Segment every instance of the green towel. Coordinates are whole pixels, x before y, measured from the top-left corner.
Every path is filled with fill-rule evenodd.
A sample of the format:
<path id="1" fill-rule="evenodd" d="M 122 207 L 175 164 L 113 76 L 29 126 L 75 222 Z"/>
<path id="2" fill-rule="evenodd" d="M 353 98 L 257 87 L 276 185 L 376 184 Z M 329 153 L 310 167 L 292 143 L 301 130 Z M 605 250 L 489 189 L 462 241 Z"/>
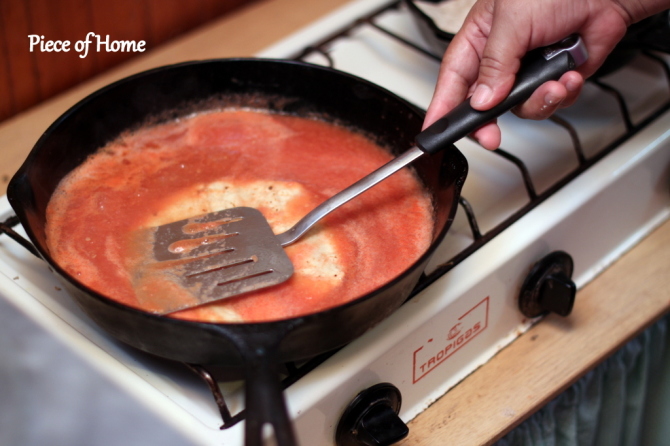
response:
<path id="1" fill-rule="evenodd" d="M 571 387 L 541 409 L 499 441 L 495 446 L 670 446 L 670 333 L 667 328 L 670 319 L 667 315 L 583 377 Z"/>

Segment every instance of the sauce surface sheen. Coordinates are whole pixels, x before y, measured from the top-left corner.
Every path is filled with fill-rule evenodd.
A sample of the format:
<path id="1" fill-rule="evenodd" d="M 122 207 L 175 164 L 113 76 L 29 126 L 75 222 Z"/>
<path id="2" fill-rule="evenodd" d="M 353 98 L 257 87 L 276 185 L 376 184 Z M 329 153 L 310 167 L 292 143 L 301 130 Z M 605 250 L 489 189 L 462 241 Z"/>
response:
<path id="1" fill-rule="evenodd" d="M 149 228 L 209 212 L 240 206 L 256 207 L 266 217 L 275 233 L 283 232 L 320 203 L 388 161 L 393 157 L 364 136 L 339 126 L 319 120 L 239 109 L 208 112 L 125 134 L 90 157 L 61 182 L 47 208 L 47 241 L 53 258 L 76 279 L 100 293 L 125 304 L 149 311 L 160 309 L 163 299 L 188 299 L 187 291 L 156 269 L 148 241 L 137 237 Z M 372 291 L 401 274 L 426 251 L 431 242 L 433 228 L 430 198 L 411 171 L 403 169 L 329 215 L 294 244 L 285 248 L 296 270 L 292 278 L 279 285 L 172 314 L 183 319 L 214 322 L 257 322 L 295 317 L 335 307 Z"/>

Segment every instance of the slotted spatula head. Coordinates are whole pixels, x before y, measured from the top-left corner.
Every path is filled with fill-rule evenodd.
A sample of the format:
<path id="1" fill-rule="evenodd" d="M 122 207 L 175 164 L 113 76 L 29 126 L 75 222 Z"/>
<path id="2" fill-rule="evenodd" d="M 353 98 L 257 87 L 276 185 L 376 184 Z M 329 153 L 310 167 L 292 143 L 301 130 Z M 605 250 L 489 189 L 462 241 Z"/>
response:
<path id="1" fill-rule="evenodd" d="M 166 314 L 285 282 L 293 273 L 294 267 L 265 218 L 256 208 L 239 207 L 198 216 L 157 227 L 154 237 L 154 257 L 159 262 L 164 262 L 164 271 L 174 276 L 176 280 L 198 300 L 197 304 L 165 301 L 161 314 Z"/>

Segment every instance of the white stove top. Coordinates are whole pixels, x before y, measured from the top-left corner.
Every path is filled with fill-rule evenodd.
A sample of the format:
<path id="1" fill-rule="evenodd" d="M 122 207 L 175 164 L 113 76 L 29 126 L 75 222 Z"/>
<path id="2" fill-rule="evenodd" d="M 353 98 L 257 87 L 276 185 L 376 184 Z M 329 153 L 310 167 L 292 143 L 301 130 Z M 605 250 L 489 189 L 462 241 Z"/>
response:
<path id="1" fill-rule="evenodd" d="M 403 401 L 400 418 L 410 420 L 534 323 L 519 313 L 516 301 L 519 289 L 531 266 L 551 251 L 562 250 L 571 254 L 576 264 L 573 279 L 580 288 L 670 215 L 670 113 L 666 111 L 619 147 L 519 218 L 371 331 L 339 351 L 285 391 L 289 408 L 301 445 L 333 444 L 333 429 L 347 404 L 360 390 L 381 382 L 391 382 L 401 390 Z M 220 430 L 221 418 L 208 388 L 182 366 L 145 355 L 122 345 L 103 333 L 74 305 L 45 265 L 4 235 L 0 239 L 0 295 L 88 363 L 98 373 L 122 388 L 145 409 L 193 444 L 242 444 L 242 422 L 227 430 Z M 401 44 L 366 23 L 328 47 L 336 68 L 370 79 L 425 109 L 430 99 L 439 63 Z M 471 169 L 462 194 L 471 205 L 484 236 L 530 202 L 518 169 L 506 160 L 466 139 L 456 144 L 467 157 Z M 539 195 L 579 166 L 568 132 L 553 122 L 526 122 L 509 115 L 499 119 L 503 130 L 503 148 L 524 161 Z M 626 132 L 615 99 L 589 83 L 577 105 L 559 114 L 576 128 L 588 160 Z M 623 93 L 635 124 L 669 100 L 668 83 L 659 66 L 641 56 L 626 68 L 605 80 Z M 290 58 L 306 47 L 389 2 L 377 0 L 361 0 L 348 5 L 258 55 L 262 57 Z M 428 273 L 473 243 L 473 235 L 461 208 L 453 227 L 428 268 Z M 381 14 L 374 22 L 424 46 L 415 25 L 403 6 Z M 229 408 L 234 414 L 242 408 L 241 383 L 221 383 Z M 4 196 L 0 201 L 0 220 L 4 221 L 12 212 Z M 326 58 L 315 53 L 306 60 L 326 65 Z"/>

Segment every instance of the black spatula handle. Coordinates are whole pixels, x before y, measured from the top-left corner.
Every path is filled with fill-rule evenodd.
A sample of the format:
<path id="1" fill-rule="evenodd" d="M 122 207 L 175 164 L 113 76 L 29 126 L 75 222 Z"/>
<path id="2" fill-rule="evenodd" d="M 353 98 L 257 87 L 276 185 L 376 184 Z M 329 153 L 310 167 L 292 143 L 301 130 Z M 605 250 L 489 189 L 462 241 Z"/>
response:
<path id="1" fill-rule="evenodd" d="M 434 153 L 446 148 L 483 125 L 488 123 L 512 108 L 528 99 L 539 86 L 550 80 L 557 80 L 566 72 L 572 70 L 583 63 L 587 58 L 586 50 L 580 37 L 575 35 L 567 38 L 557 44 L 531 51 L 524 58 L 511 92 L 505 100 L 491 109 L 484 111 L 479 111 L 472 108 L 469 99 L 462 103 L 419 134 L 416 138 L 416 144 L 423 151 L 427 153 Z"/>

